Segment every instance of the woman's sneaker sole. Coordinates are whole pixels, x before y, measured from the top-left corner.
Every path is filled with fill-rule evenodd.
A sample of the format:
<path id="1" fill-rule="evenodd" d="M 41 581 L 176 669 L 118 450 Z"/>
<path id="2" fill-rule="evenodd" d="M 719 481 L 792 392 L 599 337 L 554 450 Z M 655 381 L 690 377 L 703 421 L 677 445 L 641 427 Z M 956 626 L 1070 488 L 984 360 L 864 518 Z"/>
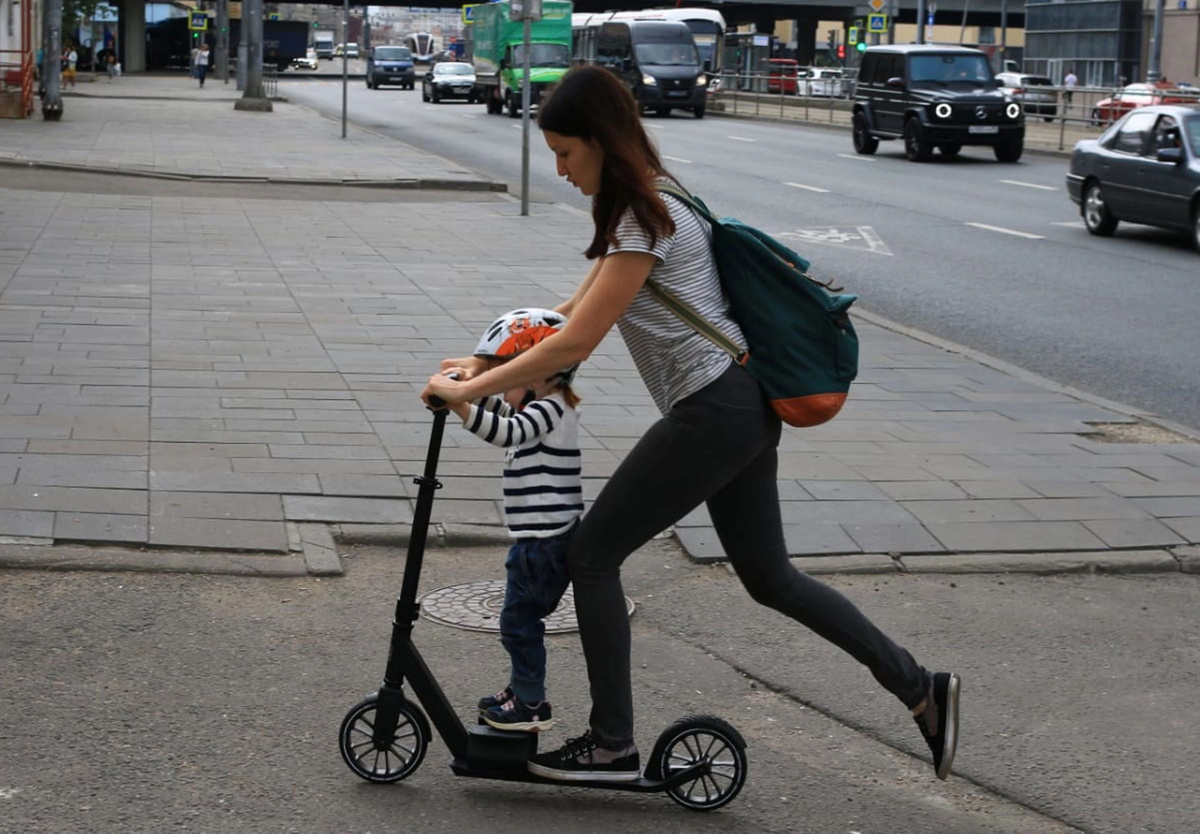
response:
<path id="1" fill-rule="evenodd" d="M 956 751 L 958 724 L 960 680 L 956 674 L 951 674 L 948 683 L 946 701 L 944 708 L 944 714 L 945 729 L 943 747 L 943 757 L 939 767 L 936 772 L 937 778 L 943 781 L 947 778 L 951 770 Z"/>
<path id="2" fill-rule="evenodd" d="M 561 770 L 544 766 L 531 761 L 527 765 L 530 773 L 546 778 L 561 781 L 625 782 L 638 780 L 641 776 L 640 770 Z"/>

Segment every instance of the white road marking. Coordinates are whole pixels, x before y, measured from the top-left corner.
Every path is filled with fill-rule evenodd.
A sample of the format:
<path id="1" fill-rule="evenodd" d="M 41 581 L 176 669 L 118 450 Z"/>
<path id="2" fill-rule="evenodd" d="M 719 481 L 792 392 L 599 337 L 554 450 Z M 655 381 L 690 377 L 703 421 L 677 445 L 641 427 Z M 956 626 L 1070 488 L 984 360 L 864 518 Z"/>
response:
<path id="1" fill-rule="evenodd" d="M 726 138 L 738 141 L 753 143 L 757 142 L 757 140 L 752 138 L 741 137 L 741 136 L 728 135 Z"/>
<path id="2" fill-rule="evenodd" d="M 817 193 L 830 193 L 829 190 L 813 186 L 792 182 L 784 182 L 783 184 L 787 186 Z"/>
<path id="3" fill-rule="evenodd" d="M 1057 187 L 1043 185 L 1013 180 L 1003 179 L 999 182 L 1006 184 L 1029 188 L 1050 191 L 1058 191 Z"/>
<path id="4" fill-rule="evenodd" d="M 977 228 L 1029 239 L 1044 239 L 1044 236 L 1039 235 L 976 222 L 966 222 L 965 225 L 971 226 Z"/>
<path id="5" fill-rule="evenodd" d="M 873 163 L 878 161 L 867 156 L 856 154 L 841 153 L 836 156 L 843 158 L 856 160 L 857 161 Z"/>
<path id="6" fill-rule="evenodd" d="M 1082 220 L 1076 220 L 1078 221 L 1062 222 L 1056 222 L 1050 224 L 1054 226 L 1072 228 L 1086 228 L 1086 226 Z"/>
<path id="7" fill-rule="evenodd" d="M 663 159 L 675 162 L 686 164 L 692 164 L 691 160 L 681 158 L 667 155 L 663 154 L 662 157 Z"/>

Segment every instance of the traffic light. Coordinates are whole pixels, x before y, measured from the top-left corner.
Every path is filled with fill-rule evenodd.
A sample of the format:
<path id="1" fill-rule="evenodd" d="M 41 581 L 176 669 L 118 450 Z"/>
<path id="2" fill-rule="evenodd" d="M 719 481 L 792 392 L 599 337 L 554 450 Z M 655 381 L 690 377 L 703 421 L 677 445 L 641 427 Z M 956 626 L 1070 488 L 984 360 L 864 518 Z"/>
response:
<path id="1" fill-rule="evenodd" d="M 831 28 L 828 32 L 828 49 L 832 52 L 836 50 L 837 46 L 837 30 Z"/>
<path id="2" fill-rule="evenodd" d="M 848 28 L 848 35 L 847 42 L 851 45 L 857 45 L 859 42 L 859 31 L 858 27 L 852 26 Z"/>
<path id="3" fill-rule="evenodd" d="M 859 40 L 856 46 L 856 50 L 859 52 L 864 52 L 867 48 L 867 43 L 863 40 Z"/>
<path id="4" fill-rule="evenodd" d="M 839 44 L 836 50 L 837 58 L 844 60 L 845 58 L 845 45 Z"/>

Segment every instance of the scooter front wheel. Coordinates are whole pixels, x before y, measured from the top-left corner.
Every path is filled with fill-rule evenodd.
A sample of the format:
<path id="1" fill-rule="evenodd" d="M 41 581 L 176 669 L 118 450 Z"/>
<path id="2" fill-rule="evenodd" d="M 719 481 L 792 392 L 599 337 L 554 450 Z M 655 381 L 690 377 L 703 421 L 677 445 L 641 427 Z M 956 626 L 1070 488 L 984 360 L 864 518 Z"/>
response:
<path id="1" fill-rule="evenodd" d="M 707 811 L 722 807 L 735 798 L 744 784 L 747 772 L 745 741 L 737 730 L 720 718 L 706 715 L 696 715 L 679 720 L 666 729 L 659 737 L 647 766 L 647 778 L 664 780 L 681 771 L 703 762 L 708 764 L 707 772 L 667 790 L 668 795 L 679 804 L 692 810 Z"/>
<path id="2" fill-rule="evenodd" d="M 342 723 L 339 735 L 339 746 L 344 761 L 355 774 L 369 782 L 390 783 L 400 781 L 415 772 L 423 760 L 431 737 L 430 727 L 425 717 L 411 701 L 403 700 L 400 705 L 397 724 L 392 740 L 386 745 L 378 745 L 373 738 L 377 716 L 378 694 L 367 697 L 348 712 Z"/>

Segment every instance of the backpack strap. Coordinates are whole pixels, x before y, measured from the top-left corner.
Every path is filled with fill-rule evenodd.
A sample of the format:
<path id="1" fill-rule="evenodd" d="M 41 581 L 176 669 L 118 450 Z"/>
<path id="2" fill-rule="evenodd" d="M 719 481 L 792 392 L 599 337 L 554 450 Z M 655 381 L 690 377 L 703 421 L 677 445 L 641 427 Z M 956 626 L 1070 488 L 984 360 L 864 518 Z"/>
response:
<path id="1" fill-rule="evenodd" d="M 732 357 L 739 364 L 744 364 L 748 359 L 748 353 L 685 302 L 653 280 L 647 279 L 645 286 L 649 293 L 682 321 Z M 703 203 L 678 186 L 661 182 L 656 184 L 656 190 L 674 196 L 711 224 L 715 225 L 718 221 Z"/>

